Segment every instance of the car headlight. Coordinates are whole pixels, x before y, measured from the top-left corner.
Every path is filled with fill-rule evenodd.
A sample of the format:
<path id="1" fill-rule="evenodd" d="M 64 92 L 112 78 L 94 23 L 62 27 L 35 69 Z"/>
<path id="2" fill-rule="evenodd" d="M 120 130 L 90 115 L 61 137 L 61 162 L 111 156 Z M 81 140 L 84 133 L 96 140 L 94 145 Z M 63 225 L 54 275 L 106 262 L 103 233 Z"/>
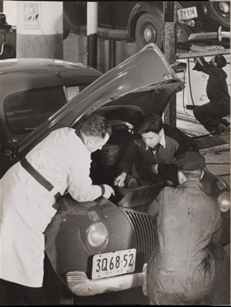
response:
<path id="1" fill-rule="evenodd" d="M 106 245 L 108 241 L 108 230 L 104 223 L 98 222 L 93 224 L 87 229 L 87 238 L 88 242 L 91 247 L 95 248 Z"/>
<path id="2" fill-rule="evenodd" d="M 228 211 L 230 208 L 230 193 L 228 191 L 224 191 L 226 192 L 221 193 L 218 198 L 217 200 L 221 211 L 224 212 Z"/>

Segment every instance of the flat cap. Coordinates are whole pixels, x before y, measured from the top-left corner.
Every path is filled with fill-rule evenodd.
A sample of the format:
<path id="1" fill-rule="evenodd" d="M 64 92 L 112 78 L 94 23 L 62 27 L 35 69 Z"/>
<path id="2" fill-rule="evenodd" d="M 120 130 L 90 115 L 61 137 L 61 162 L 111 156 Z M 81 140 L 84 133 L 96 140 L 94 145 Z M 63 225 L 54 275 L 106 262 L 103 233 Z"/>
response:
<path id="1" fill-rule="evenodd" d="M 176 161 L 175 163 L 179 170 L 186 170 L 191 171 L 200 169 L 204 167 L 205 165 L 205 159 L 202 155 L 197 152 L 189 151 L 186 152 L 176 157 Z"/>

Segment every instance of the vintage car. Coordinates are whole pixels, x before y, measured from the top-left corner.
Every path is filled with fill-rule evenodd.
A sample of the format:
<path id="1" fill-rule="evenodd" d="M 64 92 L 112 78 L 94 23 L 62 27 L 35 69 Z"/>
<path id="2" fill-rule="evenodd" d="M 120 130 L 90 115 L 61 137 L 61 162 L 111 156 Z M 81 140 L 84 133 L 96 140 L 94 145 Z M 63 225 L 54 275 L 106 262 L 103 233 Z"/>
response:
<path id="1" fill-rule="evenodd" d="M 156 232 L 156 225 L 150 219 L 147 213 L 147 207 L 167 182 L 131 189 L 127 188 L 115 188 L 115 195 L 108 200 L 102 197 L 90 202 L 79 203 L 72 199 L 69 194 L 65 194 L 58 202 L 59 207 L 57 212 L 45 231 L 46 241 L 46 253 L 53 269 L 61 281 L 75 297 L 87 297 L 139 287 L 143 287 L 145 294 L 145 284 L 146 264 L 157 243 Z M 100 77 L 76 95 L 66 104 L 54 114 L 22 139 L 15 141 L 11 157 L 16 161 L 24 156 L 53 130 L 66 126 L 78 129 L 85 118 L 93 114 L 100 114 L 110 120 L 113 132 L 111 137 L 102 150 L 92 154 L 91 176 L 94 184 L 108 183 L 113 186 L 116 166 L 119 156 L 123 151 L 127 143 L 132 137 L 132 128 L 139 117 L 153 112 L 162 115 L 171 97 L 183 88 L 183 83 L 176 75 L 157 46 L 153 44 L 149 44 L 140 51 Z M 205 169 L 202 181 L 205 187 L 206 192 L 216 199 L 221 209 L 225 211 L 226 217 L 229 209 L 229 186 L 218 176 Z M 221 243 L 225 244 L 229 243 L 229 238 L 225 237 Z M 225 228 L 225 235 L 230 232 Z M 58 75 L 60 67 L 56 66 Z M 226 227 L 229 222 L 225 220 Z M 57 288 L 56 294 L 60 295 Z M 55 283 L 50 282 L 54 287 Z"/>
<path id="2" fill-rule="evenodd" d="M 140 2 L 124 1 L 119 1 L 105 2 L 103 1 L 98 3 L 98 35 L 107 38 L 125 40 L 129 42 L 136 42 L 138 49 L 142 49 L 146 45 L 150 43 L 154 43 L 161 48 L 163 41 L 164 16 L 163 1 L 144 1 Z M 230 27 L 230 1 L 176 1 L 177 15 L 177 41 L 180 47 L 185 42 L 187 42 L 188 38 L 191 33 L 218 31 L 221 25 L 224 31 L 229 31 Z M 68 35 L 70 31 L 79 34 L 86 34 L 86 16 L 87 6 L 86 2 L 66 1 L 63 8 L 64 16 L 64 38 Z M 226 43 L 227 39 L 219 42 L 216 38 L 214 44 Z"/>
<path id="3" fill-rule="evenodd" d="M 92 82 L 102 75 L 100 72 L 81 63 L 73 63 L 60 60 L 44 59 L 31 59 L 20 58 L 16 59 L 1 60 L 0 77 L 0 91 L 1 95 L 0 114 L 1 123 L 0 136 L 0 153 L 1 157 L 0 178 L 10 166 L 15 162 L 13 157 L 15 145 L 54 113 L 69 101 L 75 95 L 82 90 Z"/>

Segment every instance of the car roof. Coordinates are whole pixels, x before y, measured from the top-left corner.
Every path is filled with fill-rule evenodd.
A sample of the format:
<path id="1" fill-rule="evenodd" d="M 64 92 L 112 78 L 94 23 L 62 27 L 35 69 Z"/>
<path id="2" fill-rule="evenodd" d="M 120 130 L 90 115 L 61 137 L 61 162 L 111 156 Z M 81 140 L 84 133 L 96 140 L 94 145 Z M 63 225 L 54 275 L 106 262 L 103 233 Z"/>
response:
<path id="1" fill-rule="evenodd" d="M 74 63 L 55 59 L 55 60 L 43 58 L 15 58 L 17 59 L 0 60 L 0 82 L 1 94 L 7 94 L 34 88 L 39 88 L 59 85 L 69 86 L 89 84 L 102 75 L 102 73 L 88 66 L 81 63 Z"/>
<path id="2" fill-rule="evenodd" d="M 43 70 L 52 74 L 56 74 L 55 66 L 62 72 L 66 70 L 71 68 L 83 70 L 83 71 L 87 68 L 88 68 L 95 72 L 99 72 L 98 71 L 82 63 L 77 63 L 65 61 L 64 60 L 45 58 L 16 58 L 12 59 L 0 60 L 1 70 L 0 74 L 2 75 L 5 73 L 5 69 L 9 72 L 13 73 L 24 70 L 30 70 L 35 71 L 39 69 L 43 68 Z"/>

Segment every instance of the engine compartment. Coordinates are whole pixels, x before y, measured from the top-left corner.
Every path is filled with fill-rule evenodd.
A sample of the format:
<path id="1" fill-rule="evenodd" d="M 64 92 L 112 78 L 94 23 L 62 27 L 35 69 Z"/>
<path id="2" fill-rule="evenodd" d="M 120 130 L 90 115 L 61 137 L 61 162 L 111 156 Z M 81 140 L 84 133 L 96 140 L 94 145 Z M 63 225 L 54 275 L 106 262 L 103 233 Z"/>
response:
<path id="1" fill-rule="evenodd" d="M 92 154 L 92 158 L 91 171 L 90 175 L 94 184 L 107 184 L 111 186 L 115 191 L 116 195 L 111 197 L 110 200 L 117 204 L 120 200 L 122 195 L 120 193 L 118 187 L 114 186 L 114 180 L 117 175 L 117 167 L 121 156 L 123 155 L 125 148 L 130 141 L 131 143 L 133 136 L 125 122 L 118 121 L 114 126 L 112 123 L 112 134 L 109 140 L 105 146 L 101 149 Z"/>
<path id="2" fill-rule="evenodd" d="M 101 109 L 100 115 L 104 116 L 110 121 L 112 129 L 112 134 L 108 142 L 102 149 L 92 154 L 92 158 L 91 171 L 90 175 L 94 184 L 108 184 L 115 190 L 115 196 L 111 196 L 110 200 L 117 205 L 127 207 L 135 207 L 142 205 L 143 210 L 145 205 L 149 205 L 158 194 L 163 187 L 167 184 L 162 182 L 155 184 L 151 182 L 146 182 L 140 186 L 133 177 L 127 177 L 123 188 L 114 185 L 114 179 L 118 176 L 117 167 L 120 161 L 120 159 L 129 143 L 134 139 L 133 130 L 132 130 L 135 123 L 143 114 L 141 110 L 123 107 L 122 110 L 119 109 L 111 111 L 110 109 Z M 138 174 L 135 165 L 132 169 L 132 175 L 136 177 Z"/>
<path id="3" fill-rule="evenodd" d="M 145 114 L 137 105 L 114 105 L 110 103 L 108 105 L 100 108 L 93 114 L 104 116 L 111 124 L 112 130 L 112 134 L 106 145 L 101 149 L 92 154 L 92 162 L 90 175 L 94 184 L 108 184 L 115 190 L 115 196 L 111 196 L 110 201 L 117 205 L 127 207 L 132 207 L 149 205 L 162 189 L 168 184 L 165 182 L 161 182 L 153 184 L 153 182 L 145 182 L 140 183 L 143 180 L 138 179 L 139 182 L 138 186 L 132 182 L 129 184 L 127 179 L 125 182 L 125 186 L 122 188 L 114 185 L 114 179 L 119 175 L 117 169 L 120 159 L 129 143 L 134 139 L 133 128 L 138 120 Z M 204 187 L 205 192 L 213 197 L 217 198 L 221 192 L 217 187 L 218 176 L 206 170 L 201 181 Z M 137 174 L 137 168 L 132 168 L 133 173 L 131 175 L 139 179 L 139 174 Z M 81 124 L 80 122 L 77 127 L 73 128 L 79 129 Z"/>

